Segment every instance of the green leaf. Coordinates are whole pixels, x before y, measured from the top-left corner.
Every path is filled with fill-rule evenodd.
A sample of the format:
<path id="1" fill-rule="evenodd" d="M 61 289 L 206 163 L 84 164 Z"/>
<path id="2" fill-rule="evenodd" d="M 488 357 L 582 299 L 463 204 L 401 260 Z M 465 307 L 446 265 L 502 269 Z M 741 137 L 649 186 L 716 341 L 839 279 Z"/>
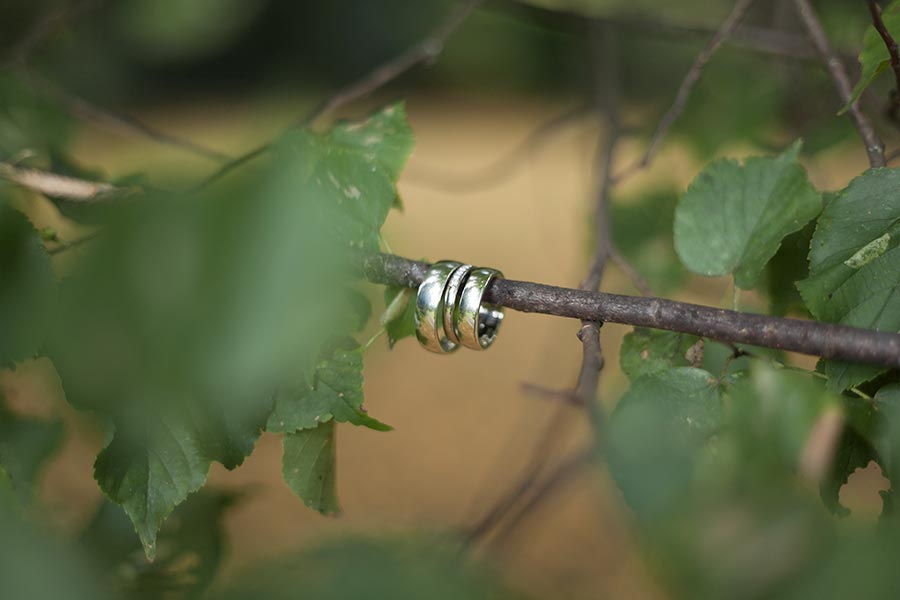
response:
<path id="1" fill-rule="evenodd" d="M 861 436 L 853 430 L 848 428 L 843 432 L 831 466 L 825 478 L 820 484 L 820 494 L 825 505 L 831 512 L 838 516 L 847 516 L 850 511 L 840 504 L 839 496 L 841 488 L 847 483 L 850 477 L 857 469 L 866 467 L 870 461 L 879 461 L 878 456 L 871 444 Z"/>
<path id="2" fill-rule="evenodd" d="M 881 73 L 885 71 L 890 65 L 890 57 L 889 52 L 883 39 L 874 26 L 870 25 L 866 30 L 863 37 L 863 48 L 858 57 L 861 68 L 860 78 L 853 90 L 850 98 L 837 114 L 844 114 L 859 98 L 865 89 L 875 81 Z M 894 2 L 882 10 L 882 20 L 889 33 L 896 39 L 900 36 L 900 3 Z"/>
<path id="3" fill-rule="evenodd" d="M 101 488 L 111 500 L 122 506 L 132 521 L 145 550 L 148 559 L 153 560 L 157 552 L 157 531 L 174 508 L 205 483 L 211 460 L 206 457 L 197 443 L 196 437 L 179 422 L 169 423 L 159 420 L 151 423 L 144 422 L 135 433 L 119 431 L 99 455 L 95 464 L 95 476 Z"/>
<path id="4" fill-rule="evenodd" d="M 426 597 L 430 600 L 499 600 L 524 597 L 505 588 L 498 574 L 471 557 L 462 560 L 462 545 L 444 536 L 418 534 L 387 537 L 355 536 L 328 540 L 296 555 L 272 563 L 252 566 L 221 596 L 227 600 L 293 600 L 299 597 L 320 600 L 356 600 L 362 598 L 400 600 L 420 600 Z"/>
<path id="5" fill-rule="evenodd" d="M 386 309 L 382 319 L 391 349 L 401 339 L 415 335 L 415 304 L 413 300 L 416 292 L 411 288 L 392 286 L 387 286 L 384 292 L 384 298 Z"/>
<path id="6" fill-rule="evenodd" d="M 0 395 L 0 463 L 5 469 L 18 495 L 20 501 L 24 506 L 31 500 L 35 484 L 42 470 L 59 449 L 63 439 L 63 426 L 60 420 L 50 420 L 19 416 L 10 411 Z"/>
<path id="7" fill-rule="evenodd" d="M 304 502 L 307 506 L 324 514 L 337 514 L 341 512 L 336 493 L 336 457 L 335 422 L 331 420 L 317 426 L 313 429 L 306 429 L 283 435 L 283 450 L 282 473 L 289 486 Z"/>
<path id="8" fill-rule="evenodd" d="M 402 104 L 396 104 L 377 113 L 365 122 L 339 124 L 328 134 L 318 134 L 304 129 L 288 132 L 276 145 L 275 152 L 279 162 L 289 164 L 290 169 L 277 184 L 284 193 L 300 189 L 308 198 L 313 198 L 326 235 L 331 235 L 354 248 L 376 252 L 379 247 L 379 232 L 390 209 L 397 202 L 396 181 L 412 150 L 414 140 Z"/>
<path id="9" fill-rule="evenodd" d="M 356 278 L 352 262 L 359 250 L 377 250 L 381 226 L 396 197 L 395 179 L 413 144 L 402 107 L 396 105 L 359 124 L 339 124 L 331 132 L 291 131 L 273 145 L 270 167 L 227 186 L 212 186 L 198 196 L 138 196 L 105 216 L 104 235 L 88 247 L 64 285 L 63 308 L 54 329 L 51 353 L 70 403 L 108 418 L 116 429 L 111 441 L 98 458 L 94 472 L 103 492 L 125 508 L 150 556 L 156 551 L 156 531 L 173 508 L 204 484 L 212 460 L 234 469 L 251 451 L 273 409 L 273 390 L 289 390 L 278 402 L 298 426 L 315 427 L 317 417 L 387 429 L 362 411 L 361 351 L 333 344 L 357 329 L 368 307 L 348 285 Z"/>
<path id="10" fill-rule="evenodd" d="M 636 512 L 645 517 L 656 517 L 684 502 L 694 480 L 696 468 L 703 460 L 706 445 L 721 425 L 723 416 L 720 389 L 716 380 L 710 373 L 697 368 L 679 367 L 637 378 L 619 402 L 610 418 L 607 450 L 610 469 L 626 500 Z"/>
<path id="11" fill-rule="evenodd" d="M 18 362 L 34 356 L 40 349 L 47 331 L 56 296 L 56 285 L 50 259 L 44 248 L 39 234 L 24 215 L 10 207 L 0 189 L 0 368 L 11 367 Z"/>
<path id="12" fill-rule="evenodd" d="M 811 241 L 815 228 L 815 224 L 811 222 L 801 230 L 788 235 L 775 255 L 768 264 L 766 269 L 765 288 L 768 293 L 770 310 L 771 314 L 778 316 L 785 316 L 790 313 L 800 313 L 805 316 L 809 316 L 796 284 L 800 280 L 808 277 L 808 257 Z"/>
<path id="13" fill-rule="evenodd" d="M 743 165 L 734 160 L 722 159 L 713 162 L 695 179 L 682 197 L 676 210 L 674 229 L 675 248 L 682 262 L 693 272 L 707 276 L 734 275 L 736 285 L 747 290 L 753 287 L 766 264 L 776 253 L 784 237 L 800 229 L 821 211 L 822 197 L 809 183 L 804 169 L 796 159 L 801 145 L 797 142 L 781 155 L 773 158 L 754 157 L 746 159 Z"/>
<path id="14" fill-rule="evenodd" d="M 337 422 L 347 422 L 381 431 L 389 431 L 390 427 L 368 416 L 362 407 L 363 401 L 363 349 L 354 343 L 350 349 L 337 348 L 322 357 L 317 364 L 312 381 L 303 376 L 295 385 L 283 387 L 276 395 L 274 408 L 268 420 L 267 430 L 272 432 L 291 433 L 301 429 L 315 428 L 320 424 L 333 420 Z"/>
<path id="15" fill-rule="evenodd" d="M 103 502 L 80 537 L 79 544 L 104 570 L 116 588 L 135 598 L 198 598 L 212 581 L 224 557 L 225 537 L 223 518 L 227 509 L 235 504 L 236 496 L 230 492 L 202 490 L 180 505 L 159 532 L 159 551 L 154 561 L 150 563 L 145 559 L 142 546 L 127 516 L 120 507 L 110 502 Z"/>
<path id="16" fill-rule="evenodd" d="M 0 510 L 0 582 L 2 582 L 4 598 L 19 599 L 52 600 L 64 598 L 68 600 L 102 600 L 123 597 L 104 587 L 102 575 L 90 559 L 45 530 L 46 527 L 36 527 L 24 520 L 17 510 Z"/>
<path id="17" fill-rule="evenodd" d="M 834 200 L 829 202 L 818 220 L 809 255 L 809 277 L 797 284 L 808 310 L 819 320 L 882 331 L 900 331 L 900 297 L 897 292 L 900 281 L 900 251 L 896 248 L 900 240 L 900 171 L 893 169 L 874 169 L 853 180 Z M 883 372 L 884 368 L 833 361 L 823 361 L 820 368 L 828 377 L 828 388 L 835 390 L 843 390 L 869 380 Z"/>
<path id="18" fill-rule="evenodd" d="M 687 355 L 689 350 L 700 340 L 695 336 L 673 332 L 641 328 L 637 328 L 624 337 L 620 350 L 620 364 L 623 371 L 632 381 L 642 376 L 662 372 L 674 367 L 693 366 L 695 361 L 690 360 Z"/>

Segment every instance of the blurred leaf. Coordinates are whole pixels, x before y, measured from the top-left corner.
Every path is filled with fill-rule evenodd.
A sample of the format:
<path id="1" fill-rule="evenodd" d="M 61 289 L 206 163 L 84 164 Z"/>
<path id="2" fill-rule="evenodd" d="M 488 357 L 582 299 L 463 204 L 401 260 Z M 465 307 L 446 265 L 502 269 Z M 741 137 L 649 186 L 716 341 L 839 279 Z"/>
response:
<path id="1" fill-rule="evenodd" d="M 361 354 L 348 353 L 316 369 L 319 355 L 359 326 L 359 303 L 347 284 L 354 280 L 353 258 L 359 249 L 377 251 L 380 229 L 396 195 L 394 176 L 413 141 L 401 105 L 386 108 L 369 122 L 340 125 L 329 134 L 292 130 L 273 146 L 271 166 L 260 176 L 205 190 L 200 197 L 139 196 L 107 215 L 103 236 L 86 249 L 83 260 L 64 284 L 64 309 L 54 332 L 51 353 L 70 403 L 110 418 L 116 433 L 96 461 L 95 475 L 103 491 L 129 513 L 150 557 L 155 551 L 155 532 L 173 508 L 204 483 L 212 460 L 234 469 L 249 455 L 271 412 L 276 391 L 316 371 L 313 398 L 337 417 L 384 429 L 361 411 Z"/>
<path id="2" fill-rule="evenodd" d="M 883 72 L 890 66 L 890 55 L 885 43 L 880 35 L 872 24 L 866 30 L 863 37 L 863 48 L 859 55 L 859 61 L 862 71 L 858 82 L 851 93 L 851 97 L 838 114 L 844 114 L 853 103 L 857 101 L 865 89 Z M 900 36 L 900 2 L 895 1 L 882 10 L 882 20 L 890 35 L 896 39 Z"/>
<path id="3" fill-rule="evenodd" d="M 286 433 L 283 437 L 283 477 L 290 487 L 304 502 L 307 506 L 324 514 L 337 514 L 341 512 L 336 493 L 336 454 L 335 421 L 331 420 L 320 424 L 312 429 L 303 429 L 293 433 Z"/>
<path id="4" fill-rule="evenodd" d="M 775 254 L 785 236 L 800 229 L 821 211 L 822 198 L 809 183 L 804 170 L 797 160 L 800 145 L 798 141 L 784 153 L 774 158 L 749 157 L 742 166 L 733 160 L 721 159 L 713 162 L 696 178 L 682 197 L 676 210 L 674 229 L 675 248 L 682 262 L 692 271 L 707 276 L 734 274 L 736 285 L 745 289 L 752 288 L 766 264 Z"/>
<path id="5" fill-rule="evenodd" d="M 401 339 L 415 335 L 415 304 L 413 300 L 415 296 L 415 291 L 405 287 L 387 286 L 384 292 L 384 300 L 386 308 L 383 318 L 383 322 L 388 338 L 391 349 Z"/>
<path id="6" fill-rule="evenodd" d="M 224 527 L 222 521 L 225 511 L 233 505 L 235 497 L 232 493 L 204 490 L 192 496 L 176 510 L 159 532 L 159 551 L 154 562 L 146 561 L 141 542 L 136 535 L 127 515 L 113 503 L 103 502 L 81 535 L 80 544 L 103 568 L 115 589 L 131 598 L 197 598 L 208 588 L 219 568 L 225 550 Z"/>
<path id="7" fill-rule="evenodd" d="M 667 331 L 641 328 L 636 328 L 624 337 L 620 350 L 620 364 L 623 371 L 632 381 L 642 376 L 662 372 L 674 367 L 695 366 L 686 355 L 699 339 L 695 336 Z"/>
<path id="8" fill-rule="evenodd" d="M 39 350 L 46 334 L 56 295 L 56 284 L 50 260 L 43 246 L 40 236 L 25 216 L 12 208 L 4 198 L 0 195 L 0 368 L 12 367 L 14 363 L 34 356 Z"/>
<path id="9" fill-rule="evenodd" d="M 328 542 L 316 548 L 273 564 L 255 566 L 234 586 L 223 595 L 226 600 L 236 600 L 265 598 L 270 600 L 293 599 L 299 596 L 323 600 L 355 600 L 361 598 L 400 600 L 418 600 L 426 596 L 430 600 L 497 600 L 518 597 L 503 587 L 496 575 L 463 554 L 458 544 L 439 537 L 421 535 L 382 539 L 352 538 Z"/>
<path id="10" fill-rule="evenodd" d="M 36 600 L 102 600 L 116 597 L 102 586 L 102 578 L 87 557 L 20 519 L 18 515 L 0 506 L 0 582 L 2 582 L 4 598 Z"/>
<path id="11" fill-rule="evenodd" d="M 757 361 L 746 376 L 733 382 L 728 391 L 730 399 L 729 426 L 737 443 L 741 459 L 740 478 L 744 481 L 751 481 L 760 486 L 777 483 L 776 474 L 786 477 L 803 468 L 812 459 L 821 459 L 821 467 L 830 464 L 833 449 L 824 443 L 821 447 L 809 445 L 815 429 L 829 413 L 837 413 L 838 423 L 842 407 L 838 396 L 826 390 L 821 381 L 808 374 L 774 367 Z"/>
<path id="12" fill-rule="evenodd" d="M 856 178 L 833 200 L 828 203 L 818 220 L 809 255 L 809 277 L 797 284 L 803 299 L 810 312 L 819 320 L 884 331 L 900 331 L 900 299 L 895 292 L 900 282 L 900 252 L 897 248 L 900 214 L 900 171 L 892 169 L 874 169 Z M 827 376 L 829 389 L 840 391 L 869 380 L 886 370 L 879 367 L 851 364 L 834 361 L 823 361 L 820 367 Z"/>
<path id="13" fill-rule="evenodd" d="M 46 95 L 14 74 L 0 72 L 0 160 L 9 160 L 25 150 L 43 157 L 61 151 L 68 142 L 73 130 L 73 119 L 65 113 Z"/>
<path id="14" fill-rule="evenodd" d="M 13 481 L 7 470 L 0 463 L 0 513 L 6 513 L 11 514 L 19 508 L 19 501 Z"/>
<path id="15" fill-rule="evenodd" d="M 60 420 L 50 420 L 19 416 L 9 410 L 0 393 L 0 462 L 15 489 L 22 504 L 26 506 L 33 496 L 33 489 L 42 470 L 59 449 L 63 439 L 63 426 Z"/>
<path id="16" fill-rule="evenodd" d="M 675 254 L 672 234 L 675 210 L 678 198 L 677 193 L 666 190 L 661 190 L 634 198 L 618 199 L 610 206 L 612 235 L 615 246 L 631 263 L 640 274 L 645 277 L 656 293 L 664 293 L 676 289 L 686 280 L 688 273 Z"/>
<path id="17" fill-rule="evenodd" d="M 113 17 L 118 33 L 125 36 L 132 49 L 138 52 L 141 58 L 158 62 L 173 61 L 179 59 L 205 57 L 221 50 L 249 27 L 265 5 L 261 0 L 194 0 L 190 2 L 182 2 L 178 0 L 121 0 L 113 6 Z"/>
<path id="18" fill-rule="evenodd" d="M 316 366 L 313 379 L 301 378 L 295 386 L 282 387 L 276 395 L 274 407 L 266 428 L 269 432 L 292 433 L 300 429 L 316 428 L 320 424 L 331 420 L 365 426 L 380 431 L 388 431 L 390 427 L 368 416 L 362 407 L 363 399 L 363 349 L 353 341 L 348 348 L 337 348 L 328 354 L 322 356 Z"/>
<path id="19" fill-rule="evenodd" d="M 610 419 L 607 451 L 610 470 L 629 505 L 642 517 L 657 517 L 679 504 L 691 488 L 697 465 L 701 463 L 706 445 L 719 428 L 723 417 L 720 390 L 717 381 L 710 373 L 697 368 L 681 367 L 658 372 L 638 378 L 618 403 Z"/>

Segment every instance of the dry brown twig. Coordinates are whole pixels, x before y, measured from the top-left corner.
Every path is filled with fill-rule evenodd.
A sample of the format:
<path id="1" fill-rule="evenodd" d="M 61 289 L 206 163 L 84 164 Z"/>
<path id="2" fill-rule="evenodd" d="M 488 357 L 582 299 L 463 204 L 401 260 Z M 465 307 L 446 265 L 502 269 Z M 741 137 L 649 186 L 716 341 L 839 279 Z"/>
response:
<path id="1" fill-rule="evenodd" d="M 814 9 L 809 0 L 793 0 L 797 12 L 835 84 L 841 101 L 846 104 L 850 101 L 852 94 L 852 87 L 844 65 L 834 51 Z M 848 114 L 865 146 L 870 166 L 875 167 L 883 167 L 886 163 L 884 145 L 868 118 L 859 106 L 857 101 L 848 108 Z"/>
<path id="2" fill-rule="evenodd" d="M 452 35 L 481 4 L 484 0 L 466 0 L 455 7 L 444 20 L 415 45 L 360 78 L 341 88 L 324 100 L 307 115 L 295 121 L 290 127 L 303 127 L 311 125 L 321 118 L 348 104 L 368 95 L 399 77 L 419 64 L 434 61 L 442 52 L 447 41 Z M 203 188 L 217 181 L 237 168 L 266 153 L 270 149 L 271 143 L 265 143 L 240 156 L 224 164 L 216 171 L 198 184 L 195 189 Z"/>

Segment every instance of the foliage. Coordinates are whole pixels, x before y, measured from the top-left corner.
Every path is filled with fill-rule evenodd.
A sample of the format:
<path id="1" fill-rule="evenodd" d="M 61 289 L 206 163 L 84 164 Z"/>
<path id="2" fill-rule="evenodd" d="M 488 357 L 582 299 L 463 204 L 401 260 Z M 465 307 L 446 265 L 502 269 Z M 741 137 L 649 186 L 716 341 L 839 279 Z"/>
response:
<path id="1" fill-rule="evenodd" d="M 821 210 L 821 197 L 808 182 L 804 171 L 797 161 L 801 144 L 797 143 L 777 158 L 749 158 L 742 165 L 727 159 L 717 160 L 707 167 L 694 181 L 680 200 L 675 216 L 675 248 L 683 263 L 693 272 L 708 276 L 734 274 L 735 284 L 745 290 L 754 287 L 765 265 L 776 253 L 784 236 L 800 229 Z"/>
<path id="2" fill-rule="evenodd" d="M 21 183 L 0 182 L 0 368 L 9 369 L 38 356 L 51 359 L 70 405 L 101 424 L 106 435 L 93 470 L 105 498 L 74 540 L 46 533 L 39 487 L 42 472 L 63 443 L 64 420 L 19 414 L 0 396 L 0 575 L 4 594 L 14 598 L 379 597 L 512 598 L 493 573 L 464 558 L 461 542 L 441 534 L 335 539 L 258 566 L 211 589 L 228 548 L 223 521 L 243 494 L 205 486 L 214 462 L 234 470 L 251 455 L 263 433 L 281 437 L 283 481 L 306 506 L 327 516 L 340 514 L 337 438 L 346 424 L 383 432 L 392 429 L 366 409 L 364 370 L 366 350 L 384 332 L 390 348 L 414 333 L 414 290 L 394 287 L 383 289 L 384 313 L 375 320 L 369 300 L 379 294 L 359 282 L 358 259 L 385 246 L 381 230 L 391 209 L 401 207 L 397 184 L 415 143 L 403 104 L 389 105 L 360 120 L 290 126 L 249 163 L 181 193 L 142 174 L 110 180 L 70 157 L 77 128 L 62 95 L 43 93 L 15 61 L 0 72 L 0 161 L 106 183 L 118 191 L 91 201 L 42 197 Z M 898 581 L 890 562 L 899 549 L 894 487 L 900 479 L 900 384 L 895 369 L 822 360 L 815 372 L 801 368 L 785 353 L 668 331 L 637 328 L 623 339 L 618 356 L 629 386 L 607 419 L 596 419 L 595 458 L 604 461 L 620 491 L 652 571 L 675 598 L 894 596 Z M 705 278 L 729 277 L 735 292 L 753 290 L 749 304 L 779 316 L 791 314 L 883 332 L 900 331 L 900 169 L 869 169 L 835 193 L 822 193 L 809 181 L 798 141 L 774 155 L 713 159 L 680 195 L 672 183 L 611 199 L 609 219 L 613 248 L 666 295 Z M 732 51 L 713 59 L 674 133 L 704 158 L 745 141 L 769 147 L 795 133 L 817 138 L 813 152 L 841 140 L 845 129 L 815 120 L 830 109 L 812 78 Z M 126 0 L 92 26 L 117 30 L 124 53 L 103 60 L 164 70 L 167 63 L 221 56 L 274 10 L 266 0 L 186 3 Z M 480 15 L 467 45 L 454 51 L 444 76 L 453 82 L 500 64 L 521 80 L 537 81 L 540 68 L 558 68 L 540 45 L 550 36 L 518 23 L 493 64 L 485 60 L 508 16 Z M 654 2 L 532 0 L 565 21 L 586 14 L 642 25 L 635 16 L 652 13 L 685 34 L 728 11 L 730 3 L 693 1 L 660 7 Z M 671 65 L 693 58 L 693 49 L 668 52 L 666 41 L 639 53 L 640 35 L 611 37 L 623 47 L 628 99 L 652 107 L 663 89 L 677 85 Z M 860 526 L 841 502 L 841 491 L 856 471 L 874 462 L 890 483 L 880 521 Z M 852 102 L 888 67 L 889 56 L 879 35 L 870 27 L 863 36 L 862 71 Z M 37 230 L 30 217 L 56 210 L 66 227 L 96 236 L 76 251 L 62 245 L 56 231 Z M 884 10 L 888 30 L 900 34 L 899 1 Z M 357 339 L 373 320 L 380 329 L 365 346 Z M 33 26 L 36 14 L 23 3 L 13 11 Z M 92 113 L 86 102 L 68 102 L 70 112 Z M 146 127 L 120 115 L 117 122 L 148 134 Z M 316 9 L 336 16 L 341 10 L 326 3 Z M 441 49 L 432 43 L 421 51 L 431 57 Z M 68 252 L 56 263 L 47 249 Z"/>
<path id="3" fill-rule="evenodd" d="M 853 89 L 850 99 L 841 110 L 841 114 L 847 111 L 852 104 L 858 101 L 863 92 L 890 66 L 890 58 L 888 50 L 881 36 L 874 26 L 870 25 L 866 30 L 863 39 L 863 48 L 859 55 L 859 62 L 862 70 L 859 80 Z M 895 1 L 883 9 L 882 19 L 887 30 L 895 39 L 900 35 L 900 2 Z"/>

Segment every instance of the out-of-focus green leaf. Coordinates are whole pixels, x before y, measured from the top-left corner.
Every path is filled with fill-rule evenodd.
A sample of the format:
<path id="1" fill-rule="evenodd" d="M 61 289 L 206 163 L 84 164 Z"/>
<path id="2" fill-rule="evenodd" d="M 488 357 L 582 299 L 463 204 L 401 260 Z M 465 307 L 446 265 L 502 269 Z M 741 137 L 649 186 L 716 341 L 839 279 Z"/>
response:
<path id="1" fill-rule="evenodd" d="M 95 475 L 105 493 L 127 509 L 150 557 L 156 551 L 155 532 L 172 509 L 203 484 L 212 460 L 234 469 L 250 453 L 271 412 L 274 392 L 314 371 L 319 379 L 312 384 L 317 402 L 326 402 L 330 414 L 384 429 L 361 411 L 360 356 L 349 354 L 316 370 L 316 362 L 325 349 L 357 328 L 359 319 L 354 294 L 346 287 L 354 278 L 353 260 L 359 250 L 377 250 L 380 229 L 396 195 L 394 177 L 412 143 L 402 107 L 397 104 L 374 116 L 374 123 L 341 124 L 331 133 L 292 131 L 272 147 L 272 163 L 261 177 L 238 182 L 225 189 L 215 185 L 199 197 L 139 196 L 107 215 L 103 235 L 89 247 L 64 286 L 63 308 L 54 332 L 51 354 L 71 404 L 109 417 L 116 433 L 96 462 Z"/>
<path id="2" fill-rule="evenodd" d="M 0 463 L 7 473 L 23 505 L 29 502 L 33 494 L 33 488 L 42 469 L 59 448 L 63 438 L 63 426 L 61 421 L 33 418 L 16 415 L 7 407 L 0 393 Z"/>
<path id="3" fill-rule="evenodd" d="M 0 582 L 2 582 L 4 598 L 38 600 L 101 600 L 119 597 L 103 586 L 101 575 L 87 557 L 25 522 L 14 511 L 6 510 L 0 504 Z"/>
<path id="4" fill-rule="evenodd" d="M 133 598 L 198 598 L 212 581 L 221 563 L 225 548 L 225 535 L 222 520 L 225 512 L 235 501 L 235 496 L 227 492 L 203 490 L 178 507 L 159 532 L 159 551 L 153 563 L 145 559 L 141 543 L 128 517 L 118 505 L 104 501 L 80 537 L 80 544 L 89 555 L 102 566 L 113 588 Z"/>
<path id="5" fill-rule="evenodd" d="M 863 37 L 863 48 L 859 55 L 859 62 L 862 69 L 859 80 L 854 88 L 848 101 L 838 114 L 843 114 L 856 102 L 867 87 L 878 78 L 878 76 L 890 66 L 890 56 L 886 44 L 874 26 L 869 26 L 866 30 Z M 900 2 L 895 1 L 882 11 L 882 19 L 887 30 L 895 39 L 900 37 Z"/>
<path id="6" fill-rule="evenodd" d="M 702 462 L 707 443 L 719 428 L 723 417 L 720 389 L 717 380 L 709 373 L 697 368 L 682 367 L 654 373 L 637 379 L 619 402 L 610 419 L 607 452 L 610 469 L 627 502 L 643 517 L 656 517 L 677 506 L 691 489 L 697 466 Z"/>
<path id="7" fill-rule="evenodd" d="M 391 348 L 401 339 L 415 335 L 415 304 L 413 300 L 416 292 L 410 288 L 389 286 L 384 290 L 384 298 L 386 309 L 382 319 L 388 338 L 389 344 Z"/>
<path id="8" fill-rule="evenodd" d="M 842 406 L 837 395 L 826 390 L 821 381 L 809 375 L 760 363 L 754 365 L 746 376 L 733 382 L 729 389 L 729 427 L 738 446 L 743 466 L 732 465 L 742 471 L 740 477 L 747 481 L 755 480 L 758 485 L 764 486 L 766 481 L 775 481 L 777 472 L 784 474 L 799 470 L 806 459 L 804 455 L 815 428 L 823 418 L 829 418 L 830 413 L 842 413 Z"/>
<path id="9" fill-rule="evenodd" d="M 900 171 L 893 169 L 874 169 L 856 178 L 834 200 L 829 201 L 817 223 L 809 256 L 809 277 L 798 283 L 803 300 L 811 313 L 819 320 L 884 331 L 900 331 L 900 297 L 895 293 L 900 280 L 900 252 L 897 248 L 900 236 Z M 885 370 L 879 367 L 852 364 L 834 361 L 823 361 L 820 367 L 828 377 L 828 388 L 842 390 L 869 380 Z"/>
<path id="10" fill-rule="evenodd" d="M 304 502 L 307 506 L 324 514 L 337 514 L 341 512 L 336 493 L 336 432 L 334 420 L 330 420 L 310 429 L 304 429 L 283 435 L 283 450 L 282 473 L 289 486 Z"/>
<path id="11" fill-rule="evenodd" d="M 351 538 L 328 542 L 316 548 L 273 564 L 256 566 L 249 570 L 243 579 L 224 594 L 226 600 L 246 600 L 264 598 L 271 600 L 292 599 L 299 595 L 320 600 L 355 600 L 359 598 L 402 600 L 418 600 L 426 596 L 430 600 L 499 600 L 522 597 L 505 589 L 495 573 L 465 557 L 458 544 L 443 538 L 421 535 L 389 539 Z"/>
<path id="12" fill-rule="evenodd" d="M 48 96 L 16 75 L 8 71 L 0 73 L 0 160 L 9 160 L 25 150 L 43 156 L 61 151 L 71 136 L 73 119 L 59 108 Z"/>
<path id="13" fill-rule="evenodd" d="M 698 366 L 687 355 L 689 350 L 700 340 L 695 336 L 673 332 L 641 328 L 637 328 L 624 337 L 620 351 L 620 364 L 623 371 L 632 381 L 642 376 L 662 372 L 674 367 L 691 366 Z M 702 358 L 702 350 L 701 355 L 693 358 L 698 359 Z"/>
<path id="14" fill-rule="evenodd" d="M 250 26 L 265 4 L 259 0 L 197 0 L 190 2 L 181 2 L 177 0 L 122 0 L 111 7 L 115 25 L 130 47 L 143 59 L 160 62 L 188 58 L 201 58 L 220 50 Z"/>
<path id="15" fill-rule="evenodd" d="M 40 236 L 24 215 L 9 206 L 0 189 L 0 368 L 12 367 L 14 363 L 34 356 L 40 348 L 46 334 L 56 297 L 56 284 L 50 260 L 43 246 Z"/>
<path id="16" fill-rule="evenodd" d="M 316 366 L 314 376 L 311 381 L 305 376 L 293 386 L 283 386 L 276 395 L 274 408 L 267 424 L 267 431 L 282 433 L 291 433 L 301 429 L 315 428 L 320 424 L 333 420 L 337 422 L 347 422 L 386 432 L 390 427 L 368 416 L 363 408 L 363 349 L 353 342 L 348 348 L 336 348 L 322 356 Z"/>
<path id="17" fill-rule="evenodd" d="M 784 236 L 800 229 L 821 211 L 822 203 L 821 196 L 808 182 L 804 168 L 796 161 L 800 146 L 798 142 L 785 152 L 774 158 L 753 157 L 746 160 L 743 165 L 728 159 L 715 160 L 695 179 L 680 200 L 675 215 L 674 233 L 675 247 L 682 262 L 692 271 L 707 276 L 734 274 L 736 285 L 745 289 L 753 288 L 765 264 L 775 255 Z"/>
<path id="18" fill-rule="evenodd" d="M 662 190 L 635 198 L 618 199 L 611 204 L 610 214 L 612 234 L 615 246 L 631 263 L 640 274 L 645 277 L 655 292 L 661 294 L 676 289 L 686 280 L 688 273 L 675 255 L 672 235 L 674 216 L 678 198 L 678 193 Z"/>

